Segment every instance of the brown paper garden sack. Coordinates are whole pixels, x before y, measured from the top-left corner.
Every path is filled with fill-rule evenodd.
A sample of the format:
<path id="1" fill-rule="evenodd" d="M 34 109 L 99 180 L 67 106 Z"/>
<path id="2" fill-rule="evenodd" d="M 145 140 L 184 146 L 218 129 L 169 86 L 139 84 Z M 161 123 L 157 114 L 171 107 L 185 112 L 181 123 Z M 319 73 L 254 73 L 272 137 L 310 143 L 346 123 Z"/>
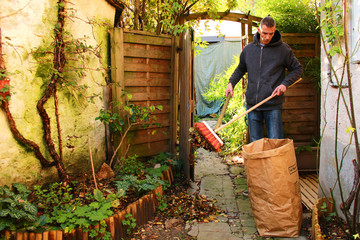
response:
<path id="1" fill-rule="evenodd" d="M 281 237 L 295 237 L 299 236 L 302 220 L 302 210 L 299 177 L 293 142 L 291 139 L 270 139 L 264 138 L 243 146 L 243 155 L 245 162 L 245 169 L 247 176 L 247 182 L 252 211 L 257 228 L 260 235 L 268 237 L 272 236 Z"/>

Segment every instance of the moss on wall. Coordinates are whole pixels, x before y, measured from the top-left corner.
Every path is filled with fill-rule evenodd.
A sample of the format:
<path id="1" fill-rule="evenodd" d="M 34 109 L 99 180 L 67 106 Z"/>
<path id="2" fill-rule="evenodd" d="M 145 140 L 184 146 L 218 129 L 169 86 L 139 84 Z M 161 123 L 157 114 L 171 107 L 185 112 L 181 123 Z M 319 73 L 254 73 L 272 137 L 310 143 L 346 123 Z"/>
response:
<path id="1" fill-rule="evenodd" d="M 4 47 L 6 65 L 9 72 L 18 72 L 11 76 L 12 91 L 16 92 L 10 101 L 10 108 L 20 132 L 27 138 L 37 143 L 47 159 L 51 160 L 44 144 L 42 124 L 36 108 L 37 101 L 41 98 L 53 72 L 52 53 L 53 31 L 57 12 L 56 1 L 46 0 L 33 0 L 24 10 L 2 22 L 2 28 L 3 38 L 7 37 L 9 44 Z M 95 119 L 103 105 L 101 98 L 107 75 L 106 70 L 95 70 L 102 69 L 108 65 L 108 45 L 106 25 L 92 26 L 88 24 L 84 25 L 82 20 L 69 21 L 66 27 L 74 36 L 73 41 L 89 41 L 94 47 L 100 45 L 98 57 L 89 53 L 85 58 L 85 64 L 70 65 L 68 69 L 75 67 L 85 67 L 84 72 L 68 71 L 64 76 L 69 82 L 78 84 L 77 89 L 71 84 L 60 84 L 58 93 L 59 111 L 63 144 L 64 164 L 69 173 L 74 175 L 82 171 L 91 169 L 89 158 L 88 141 L 88 136 L 90 136 L 92 147 L 92 153 L 97 169 L 105 159 L 105 133 L 103 124 Z M 13 182 L 21 182 L 30 185 L 54 181 L 58 178 L 56 168 L 44 169 L 34 154 L 15 140 L 10 132 L 4 112 L 0 111 L 0 127 L 2 131 L 0 138 L 0 150 L 0 185 L 9 184 Z M 115 12 L 104 0 L 96 0 L 91 2 L 85 2 L 89 6 L 96 3 L 97 7 L 102 7 L 101 15 L 91 16 L 109 23 Z M 51 97 L 45 106 L 51 119 L 52 138 L 57 146 L 58 142 L 54 102 Z M 78 7 L 77 14 L 81 17 L 89 15 L 86 7 L 82 7 L 77 0 L 72 1 L 74 8 Z M 11 0 L 5 0 L 1 8 L 5 8 L 13 5 Z M 78 33 L 84 31 L 89 38 L 79 37 Z M 67 52 L 70 59 L 79 55 Z"/>

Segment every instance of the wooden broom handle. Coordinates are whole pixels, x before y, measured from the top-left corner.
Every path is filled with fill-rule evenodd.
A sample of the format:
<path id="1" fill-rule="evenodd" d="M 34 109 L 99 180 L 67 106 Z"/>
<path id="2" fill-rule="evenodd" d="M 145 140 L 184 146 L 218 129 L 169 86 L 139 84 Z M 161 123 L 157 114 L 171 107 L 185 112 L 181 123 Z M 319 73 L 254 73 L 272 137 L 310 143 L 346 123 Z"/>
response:
<path id="1" fill-rule="evenodd" d="M 224 104 L 222 108 L 222 110 L 219 117 L 217 122 L 215 126 L 215 129 L 219 128 L 222 122 L 222 120 L 225 114 L 227 106 L 231 97 L 231 93 L 230 95 L 229 93 Z"/>
<path id="2" fill-rule="evenodd" d="M 252 111 L 258 107 L 271 99 L 277 95 L 272 95 L 268 97 L 252 107 L 240 115 L 235 117 L 227 123 L 218 128 L 217 127 L 214 131 L 215 133 L 221 130 L 226 127 L 230 124 L 242 117 L 248 113 Z M 299 78 L 298 80 L 293 83 L 293 84 L 288 87 L 289 88 L 293 86 L 297 83 L 301 81 L 302 79 L 303 78 Z M 229 93 L 228 95 L 230 95 Z"/>

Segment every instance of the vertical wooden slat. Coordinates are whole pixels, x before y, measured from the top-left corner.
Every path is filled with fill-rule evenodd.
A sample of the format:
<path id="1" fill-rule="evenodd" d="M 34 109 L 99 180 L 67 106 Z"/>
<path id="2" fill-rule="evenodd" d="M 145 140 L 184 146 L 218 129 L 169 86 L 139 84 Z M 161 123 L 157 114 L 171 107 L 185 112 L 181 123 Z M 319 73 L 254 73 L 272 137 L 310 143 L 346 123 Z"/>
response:
<path id="1" fill-rule="evenodd" d="M 246 33 L 246 27 L 245 23 L 241 23 L 241 49 L 242 49 L 246 46 L 247 42 L 246 37 L 245 39 Z"/>
<path id="2" fill-rule="evenodd" d="M 49 240 L 56 240 L 57 239 L 56 236 L 56 231 L 50 231 L 49 234 Z"/>
<path id="3" fill-rule="evenodd" d="M 189 31 L 188 31 L 182 35 L 181 43 L 181 47 L 179 67 L 182 70 L 179 72 L 180 92 L 180 129 L 179 140 L 180 144 L 179 148 L 180 158 L 184 165 L 184 169 L 186 178 L 190 181 L 190 170 L 189 159 L 190 151 L 189 134 L 189 130 L 191 122 L 190 115 L 190 104 L 191 82 L 190 84 L 191 78 L 191 36 Z"/>
<path id="4" fill-rule="evenodd" d="M 121 224 L 119 219 L 119 215 L 117 212 L 114 216 L 114 220 L 115 234 L 115 238 L 113 239 L 121 239 L 121 229 L 120 231 Z"/>
<path id="5" fill-rule="evenodd" d="M 57 231 L 56 232 L 56 240 L 62 240 L 63 238 L 63 232 L 59 230 Z"/>
<path id="6" fill-rule="evenodd" d="M 36 233 L 35 238 L 37 240 L 43 240 L 43 234 L 41 233 Z"/>
<path id="7" fill-rule="evenodd" d="M 107 231 L 109 231 L 112 239 L 115 239 L 115 226 L 114 217 L 112 216 L 110 217 L 106 220 L 106 221 L 108 228 L 107 226 Z"/>
<path id="8" fill-rule="evenodd" d="M 36 234 L 32 232 L 29 234 L 29 240 L 36 240 Z"/>
<path id="9" fill-rule="evenodd" d="M 29 232 L 25 232 L 23 236 L 23 239 L 25 240 L 29 240 Z"/>
<path id="10" fill-rule="evenodd" d="M 24 233 L 18 232 L 16 234 L 16 240 L 23 240 L 24 238 Z"/>
<path id="11" fill-rule="evenodd" d="M 252 25 L 252 17 L 249 13 L 248 18 L 248 22 L 247 27 L 248 27 L 247 31 L 248 37 L 248 43 L 251 43 L 253 40 Z"/>
<path id="12" fill-rule="evenodd" d="M 123 45 L 124 37 L 124 33 L 122 28 L 115 28 L 112 30 L 111 45 L 111 63 L 112 67 L 111 74 L 112 81 L 114 84 L 112 88 L 112 97 L 114 101 L 122 101 L 122 91 L 124 88 L 124 49 Z M 117 155 L 120 156 L 124 153 L 127 145 L 125 139 Z M 124 117 L 123 112 L 119 108 L 114 106 L 113 110 L 121 116 Z M 115 150 L 120 142 L 119 136 L 115 136 L 114 145 Z"/>
<path id="13" fill-rule="evenodd" d="M 126 229 L 124 225 L 123 226 L 122 222 L 125 218 L 125 215 L 129 212 L 126 210 L 122 210 L 124 211 L 119 212 L 117 216 L 118 216 L 118 224 L 116 231 L 118 236 L 119 234 L 120 238 L 116 238 L 118 239 L 125 238 L 126 236 Z"/>
<path id="14" fill-rule="evenodd" d="M 170 117 L 170 150 L 174 155 L 176 152 L 177 128 L 178 113 L 179 99 L 179 55 L 178 51 L 179 45 L 179 37 L 173 37 L 172 40 L 172 55 L 171 53 L 172 59 L 171 57 L 172 66 L 171 71 L 172 69 L 171 77 L 172 75 L 171 84 L 171 95 L 170 104 L 171 108 Z"/>
<path id="15" fill-rule="evenodd" d="M 49 240 L 49 233 L 50 232 L 47 231 L 43 232 L 43 240 Z"/>

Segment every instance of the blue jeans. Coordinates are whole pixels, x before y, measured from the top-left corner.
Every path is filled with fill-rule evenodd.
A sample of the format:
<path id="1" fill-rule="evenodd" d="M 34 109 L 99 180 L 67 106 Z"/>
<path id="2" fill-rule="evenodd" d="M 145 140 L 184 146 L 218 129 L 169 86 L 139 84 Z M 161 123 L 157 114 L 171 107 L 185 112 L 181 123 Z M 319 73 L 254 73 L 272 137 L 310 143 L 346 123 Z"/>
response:
<path id="1" fill-rule="evenodd" d="M 282 113 L 282 110 L 272 110 L 260 111 L 254 110 L 248 114 L 248 120 L 250 139 L 251 142 L 258 140 L 264 137 L 263 132 L 264 134 L 264 121 L 267 129 L 268 138 L 273 139 L 282 139 L 283 137 Z"/>

